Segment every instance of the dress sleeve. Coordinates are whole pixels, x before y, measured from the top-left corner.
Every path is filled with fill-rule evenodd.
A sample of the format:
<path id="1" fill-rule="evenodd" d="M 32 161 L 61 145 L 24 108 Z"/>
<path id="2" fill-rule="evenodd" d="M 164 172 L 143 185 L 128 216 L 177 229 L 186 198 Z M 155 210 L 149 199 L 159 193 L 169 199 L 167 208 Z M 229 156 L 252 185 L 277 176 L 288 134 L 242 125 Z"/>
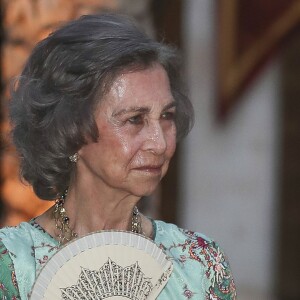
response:
<path id="1" fill-rule="evenodd" d="M 236 300 L 237 298 L 236 290 L 233 277 L 227 257 L 217 243 L 213 241 L 210 246 L 210 262 L 209 267 L 210 271 L 211 285 L 208 292 L 209 299 L 232 300 Z"/>
<path id="2" fill-rule="evenodd" d="M 16 283 L 16 278 L 13 264 L 9 251 L 8 251 L 3 243 L 0 238 L 0 299 L 10 299 L 15 300 L 20 299 L 17 282 Z"/>

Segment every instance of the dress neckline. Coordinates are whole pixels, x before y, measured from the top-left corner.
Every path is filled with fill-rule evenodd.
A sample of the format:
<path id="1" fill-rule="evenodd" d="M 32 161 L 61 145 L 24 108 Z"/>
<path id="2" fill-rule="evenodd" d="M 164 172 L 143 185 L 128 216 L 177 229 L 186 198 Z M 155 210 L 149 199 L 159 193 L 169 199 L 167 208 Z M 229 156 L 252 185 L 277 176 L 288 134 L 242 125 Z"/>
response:
<path id="1" fill-rule="evenodd" d="M 45 234 L 52 240 L 54 241 L 57 246 L 59 244 L 58 240 L 45 230 L 40 224 L 36 222 L 36 218 L 32 218 L 28 223 L 32 226 L 40 230 Z M 150 218 L 149 219 L 152 224 L 152 230 L 153 233 L 151 239 L 152 237 L 153 242 L 155 242 L 157 231 L 157 225 L 154 219 Z"/>
<path id="2" fill-rule="evenodd" d="M 43 228 L 40 224 L 36 222 L 36 218 L 32 218 L 28 223 L 35 228 L 41 231 L 45 234 L 58 245 L 58 242 L 56 238 L 54 237 Z"/>

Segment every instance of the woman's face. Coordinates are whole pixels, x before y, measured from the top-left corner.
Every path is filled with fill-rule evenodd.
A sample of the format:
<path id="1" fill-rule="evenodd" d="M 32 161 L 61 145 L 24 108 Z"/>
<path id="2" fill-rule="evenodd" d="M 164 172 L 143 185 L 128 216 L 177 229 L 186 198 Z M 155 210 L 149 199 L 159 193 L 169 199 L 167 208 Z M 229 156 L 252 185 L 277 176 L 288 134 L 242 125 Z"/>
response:
<path id="1" fill-rule="evenodd" d="M 176 146 L 176 138 L 175 115 L 176 109 L 174 100 L 171 93 L 168 77 L 164 69 L 157 64 L 147 69 L 125 73 L 117 77 L 110 90 L 99 105 L 95 117 L 99 132 L 99 139 L 97 143 L 90 143 L 82 147 L 79 153 L 79 160 L 77 164 L 78 173 L 87 179 L 91 178 L 98 187 L 124 192 L 131 195 L 140 196 L 151 194 L 167 171 L 170 160 L 174 153 Z"/>

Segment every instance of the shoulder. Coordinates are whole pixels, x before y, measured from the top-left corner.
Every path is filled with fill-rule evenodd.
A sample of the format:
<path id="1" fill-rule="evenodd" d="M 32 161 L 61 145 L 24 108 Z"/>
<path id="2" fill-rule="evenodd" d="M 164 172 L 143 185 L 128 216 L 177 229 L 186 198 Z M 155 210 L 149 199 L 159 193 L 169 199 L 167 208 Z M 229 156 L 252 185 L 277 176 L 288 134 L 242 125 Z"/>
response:
<path id="1" fill-rule="evenodd" d="M 38 224 L 32 220 L 28 222 L 21 222 L 18 226 L 10 227 L 5 227 L 0 230 L 0 241 L 6 248 L 9 252 L 15 264 L 16 260 L 23 262 L 23 259 L 30 261 L 34 259 L 39 252 L 40 248 L 42 249 L 47 248 L 50 252 L 55 250 L 57 247 L 57 242 L 42 229 Z"/>
<path id="2" fill-rule="evenodd" d="M 30 260 L 32 256 L 31 254 L 33 242 L 32 239 L 32 232 L 31 225 L 26 222 L 21 222 L 18 226 L 10 227 L 5 227 L 0 230 L 0 244 L 4 252 L 8 254 L 14 266 L 19 261 L 23 262 L 29 258 Z"/>
<path id="3" fill-rule="evenodd" d="M 32 226 L 30 223 L 31 222 L 21 222 L 19 225 L 15 226 L 10 226 L 4 227 L 0 229 L 0 237 L 8 237 L 20 236 L 26 234 L 27 234 L 32 230 L 30 230 Z"/>
<path id="4" fill-rule="evenodd" d="M 19 246 L 21 246 L 21 249 L 29 243 L 30 245 L 32 241 L 32 237 L 33 227 L 30 223 L 25 222 L 21 222 L 18 226 L 9 227 L 5 227 L 1 229 L 0 230 L 0 240 L 8 249 L 12 247 L 13 248 L 19 249 Z"/>
<path id="5" fill-rule="evenodd" d="M 207 283 L 207 295 L 208 299 L 236 299 L 236 292 L 233 278 L 228 260 L 224 252 L 218 244 L 212 239 L 201 233 L 180 228 L 174 224 L 170 224 L 160 221 L 155 221 L 156 231 L 155 241 L 165 250 L 167 254 L 171 256 L 175 262 L 187 269 L 192 266 L 194 273 L 197 268 L 199 271 L 199 278 L 203 277 Z"/>
<path id="6" fill-rule="evenodd" d="M 161 221 L 154 221 L 156 229 L 156 238 L 164 243 L 168 244 L 172 244 L 176 243 L 189 245 L 193 244 L 193 245 L 197 244 L 198 247 L 203 248 L 208 246 L 217 247 L 217 245 L 212 239 L 201 233 L 189 230 L 183 229 L 174 224 L 168 223 Z"/>
<path id="7" fill-rule="evenodd" d="M 225 256 L 223 251 L 222 251 L 217 243 L 212 239 L 201 233 L 189 230 L 183 229 L 179 227 L 174 224 L 166 223 L 162 221 L 155 221 L 156 229 L 156 241 L 161 243 L 165 248 L 172 248 L 173 250 L 177 249 L 181 252 L 188 250 L 189 258 L 205 263 L 209 255 L 209 260 L 215 261 L 219 259 L 218 256 Z"/>
<path id="8" fill-rule="evenodd" d="M 37 224 L 33 221 L 28 222 L 24 222 L 15 227 L 5 227 L 0 230 L 0 247 L 2 247 L 2 251 L 7 254 L 6 259 L 4 275 L 7 277 L 14 277 L 16 282 L 21 299 L 26 299 L 27 296 L 35 279 L 36 274 L 38 273 L 40 269 L 46 262 L 57 250 L 57 243 Z M 0 261 L 0 269 L 4 263 Z M 11 300 L 15 298 L 7 298 Z"/>
<path id="9" fill-rule="evenodd" d="M 25 277 L 31 278 L 36 273 L 33 267 L 34 263 L 34 258 L 32 254 L 33 240 L 32 235 L 33 237 L 34 228 L 30 223 L 22 222 L 18 226 L 10 227 L 5 227 L 0 230 L 0 250 L 1 254 L 0 261 L 0 286 L 0 300 L 2 295 L 5 299 L 20 299 L 24 294 L 22 291 L 22 284 L 27 281 L 22 279 Z"/>

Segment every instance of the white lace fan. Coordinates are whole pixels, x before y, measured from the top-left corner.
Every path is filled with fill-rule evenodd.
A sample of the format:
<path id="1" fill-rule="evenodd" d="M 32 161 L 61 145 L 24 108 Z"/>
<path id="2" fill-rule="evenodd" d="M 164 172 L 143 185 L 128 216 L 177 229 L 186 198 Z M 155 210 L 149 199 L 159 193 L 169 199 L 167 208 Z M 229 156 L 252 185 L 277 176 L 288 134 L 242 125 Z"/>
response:
<path id="1" fill-rule="evenodd" d="M 82 299 L 102 299 L 115 300 L 120 299 L 149 300 L 156 299 L 170 277 L 173 267 L 171 262 L 164 253 L 153 241 L 135 233 L 120 231 L 102 231 L 93 233 L 75 240 L 66 245 L 51 258 L 40 272 L 33 287 L 30 298 L 31 300 Z"/>

